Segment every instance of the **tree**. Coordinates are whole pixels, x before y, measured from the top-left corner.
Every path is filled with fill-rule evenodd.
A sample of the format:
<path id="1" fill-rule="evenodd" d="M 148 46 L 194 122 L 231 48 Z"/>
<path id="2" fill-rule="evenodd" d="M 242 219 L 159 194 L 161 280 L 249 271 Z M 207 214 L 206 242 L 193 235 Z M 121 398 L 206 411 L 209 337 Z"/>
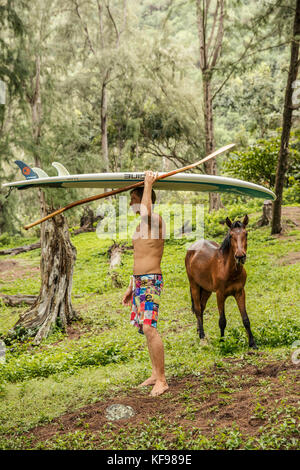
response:
<path id="1" fill-rule="evenodd" d="M 271 233 L 274 234 L 280 233 L 282 229 L 281 222 L 281 211 L 283 190 L 284 182 L 288 164 L 290 132 L 292 124 L 293 102 L 292 104 L 293 84 L 297 77 L 299 65 L 299 52 L 300 30 L 300 0 L 296 0 L 296 4 L 294 20 L 290 56 L 290 62 L 286 88 L 283 115 L 283 119 L 280 150 L 278 156 L 278 161 L 276 174 L 275 191 L 277 199 L 273 202 L 273 212 Z"/>
<path id="2" fill-rule="evenodd" d="M 260 55 L 266 51 L 284 46 L 287 41 L 274 44 L 274 37 L 280 37 L 284 28 L 284 19 L 289 6 L 278 0 L 273 2 L 255 1 L 242 1 L 227 2 L 223 0 L 196 0 L 196 14 L 198 31 L 199 51 L 199 66 L 202 74 L 204 115 L 206 139 L 206 151 L 209 152 L 214 145 L 214 115 L 218 109 L 216 98 L 221 92 L 231 77 L 239 73 L 244 73 L 247 67 L 256 63 Z M 219 196 L 210 195 L 210 209 L 219 207 Z M 214 160 L 207 169 L 208 173 L 216 174 L 216 163 Z"/>
<path id="3" fill-rule="evenodd" d="M 11 175 L 8 162 L 12 155 L 10 145 L 12 138 L 13 121 L 12 117 L 13 111 L 13 107 L 16 105 L 22 106 L 24 98 L 21 83 L 22 79 L 26 74 L 26 69 L 20 58 L 20 53 L 22 45 L 22 41 L 25 35 L 24 26 L 16 7 L 25 6 L 22 1 L 2 1 L 0 7 L 0 92 L 4 91 L 4 103 L 0 102 L 0 183 L 7 180 Z M 16 199 L 13 195 L 7 198 L 7 191 L 0 190 L 0 234 L 5 231 L 13 233 L 17 231 L 17 227 L 15 215 Z"/>
<path id="4" fill-rule="evenodd" d="M 64 328 L 72 321 L 78 318 L 72 306 L 71 297 L 73 270 L 76 257 L 76 250 L 70 240 L 68 225 L 64 217 L 60 215 L 52 219 L 50 223 L 44 223 L 42 226 L 42 234 L 41 261 L 40 265 L 41 275 L 41 287 L 39 295 L 31 307 L 21 315 L 14 327 L 14 329 L 20 326 L 24 327 L 35 335 L 34 343 L 39 344 L 43 338 L 47 336 L 52 327 L 57 324 Z M 52 212 L 53 208 L 48 211 Z"/>
<path id="5" fill-rule="evenodd" d="M 38 344 L 49 332 L 52 326 L 58 322 L 64 327 L 77 317 L 71 302 L 71 293 L 73 270 L 76 257 L 76 250 L 71 242 L 67 223 L 63 215 L 49 220 L 41 225 L 41 286 L 39 294 L 36 300 L 30 308 L 21 315 L 14 328 L 21 326 L 27 328 L 30 333 L 35 335 L 34 343 Z M 53 91 L 47 69 L 47 64 L 51 63 L 52 39 L 53 30 L 49 19 L 57 12 L 57 2 L 45 1 L 31 2 L 27 15 L 23 14 L 23 20 L 29 33 L 28 40 L 23 42 L 22 55 L 28 66 L 28 73 L 21 83 L 30 111 L 29 115 L 23 122 L 23 129 L 27 125 L 26 139 L 17 142 L 16 144 L 26 149 L 32 157 L 36 167 L 41 167 L 44 162 L 43 153 L 49 151 L 49 145 L 47 145 L 47 126 L 54 106 Z M 56 199 L 51 196 L 47 201 L 47 194 L 39 190 L 39 198 L 42 217 L 53 210 L 50 200 Z M 47 111 L 44 117 L 43 108 Z"/>
<path id="6" fill-rule="evenodd" d="M 215 143 L 213 117 L 213 100 L 211 83 L 214 69 L 220 56 L 224 32 L 224 0 L 217 0 L 211 8 L 211 4 L 210 0 L 196 0 L 196 10 L 199 44 L 199 63 L 202 74 L 203 92 L 203 105 L 205 129 L 206 154 L 208 155 L 214 151 Z M 216 193 L 210 193 L 210 210 L 220 209 L 220 196 Z M 205 164 L 206 173 L 215 175 L 217 172 L 216 160 L 214 158 Z"/>

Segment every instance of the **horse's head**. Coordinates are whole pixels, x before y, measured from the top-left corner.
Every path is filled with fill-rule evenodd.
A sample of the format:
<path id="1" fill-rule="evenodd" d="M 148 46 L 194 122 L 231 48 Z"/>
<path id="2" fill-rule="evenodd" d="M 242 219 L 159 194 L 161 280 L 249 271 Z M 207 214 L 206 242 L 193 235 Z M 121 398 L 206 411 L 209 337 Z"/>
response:
<path id="1" fill-rule="evenodd" d="M 247 242 L 247 232 L 245 227 L 247 226 L 249 219 L 246 214 L 242 222 L 238 221 L 232 222 L 227 216 L 226 223 L 230 230 L 228 234 L 229 241 L 233 251 L 235 259 L 237 264 L 244 264 L 246 260 Z"/>

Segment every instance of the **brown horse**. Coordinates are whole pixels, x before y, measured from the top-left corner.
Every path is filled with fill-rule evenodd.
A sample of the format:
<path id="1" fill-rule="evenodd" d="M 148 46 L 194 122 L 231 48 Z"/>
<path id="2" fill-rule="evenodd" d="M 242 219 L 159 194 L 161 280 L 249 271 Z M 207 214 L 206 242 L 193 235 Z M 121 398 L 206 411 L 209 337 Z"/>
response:
<path id="1" fill-rule="evenodd" d="M 211 241 L 203 240 L 198 241 L 191 245 L 187 252 L 185 260 L 186 269 L 189 280 L 190 286 L 192 305 L 192 309 L 197 318 L 197 330 L 201 341 L 205 338 L 203 326 L 203 314 L 208 300 L 212 292 L 216 292 L 217 301 L 219 312 L 219 325 L 221 332 L 221 338 L 223 338 L 226 325 L 226 320 L 224 307 L 227 296 L 234 296 L 241 314 L 244 326 L 247 332 L 249 342 L 249 346 L 256 349 L 256 345 L 250 327 L 250 322 L 246 311 L 245 302 L 245 292 L 244 288 L 246 281 L 247 274 L 243 266 L 246 260 L 247 240 L 247 232 L 245 228 L 249 222 L 247 214 L 241 222 L 236 220 L 233 224 L 227 216 L 226 223 L 230 230 L 221 245 Z"/>

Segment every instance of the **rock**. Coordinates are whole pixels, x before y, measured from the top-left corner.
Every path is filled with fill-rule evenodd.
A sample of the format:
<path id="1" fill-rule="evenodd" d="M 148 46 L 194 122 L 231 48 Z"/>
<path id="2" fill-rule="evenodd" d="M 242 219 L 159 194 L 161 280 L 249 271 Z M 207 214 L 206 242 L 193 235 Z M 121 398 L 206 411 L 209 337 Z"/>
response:
<path id="1" fill-rule="evenodd" d="M 106 409 L 106 418 L 111 421 L 129 418 L 135 415 L 135 412 L 132 407 L 120 404 L 113 404 Z"/>

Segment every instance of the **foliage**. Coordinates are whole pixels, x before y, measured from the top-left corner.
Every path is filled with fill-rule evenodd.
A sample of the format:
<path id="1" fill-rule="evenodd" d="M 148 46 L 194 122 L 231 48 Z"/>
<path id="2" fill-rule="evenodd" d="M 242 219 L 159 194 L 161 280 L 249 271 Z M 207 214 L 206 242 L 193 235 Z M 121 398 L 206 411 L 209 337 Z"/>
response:
<path id="1" fill-rule="evenodd" d="M 52 349 L 50 345 L 44 351 L 33 354 L 30 349 L 19 357 L 18 351 L 14 347 L 8 348 L 7 359 L 7 363 L 0 368 L 0 381 L 20 382 L 33 377 L 48 377 L 54 374 L 63 372 L 69 374 L 74 374 L 80 367 L 103 366 L 112 363 L 126 362 L 134 353 L 134 349 L 128 345 L 112 344 L 106 343 L 100 347 L 98 338 L 94 338 L 84 343 L 79 347 L 74 347 L 66 351 L 57 349 Z"/>
<path id="2" fill-rule="evenodd" d="M 278 155 L 280 147 L 280 137 L 278 136 L 268 139 L 259 139 L 256 144 L 252 145 L 245 151 L 233 152 L 223 165 L 225 171 L 229 174 L 252 182 L 269 186 L 269 188 L 273 188 L 275 184 L 276 171 Z M 292 133 L 291 138 L 290 148 L 289 167 L 287 173 L 287 177 L 299 177 L 300 165 L 300 153 L 297 146 L 298 140 L 298 133 Z M 290 184 L 288 178 L 284 186 Z"/>
<path id="3" fill-rule="evenodd" d="M 22 88 L 20 79 L 24 71 L 23 64 L 20 60 L 18 47 L 23 36 L 24 32 L 24 25 L 22 20 L 22 16 L 19 12 L 20 7 L 26 10 L 26 4 L 23 0 L 14 1 L 4 0 L 0 6 L 0 24 L 1 28 L 0 41 L 0 80 L 4 80 L 8 86 L 8 90 L 11 94 L 22 93 Z M 3 115 L 4 107 L 0 104 L 0 123 L 3 123 Z M 11 41 L 8 32 L 13 33 L 16 42 Z"/>
<path id="4" fill-rule="evenodd" d="M 275 184 L 276 171 L 278 155 L 280 147 L 280 137 L 278 136 L 268 139 L 259 139 L 256 144 L 252 145 L 246 150 L 237 152 L 233 152 L 223 165 L 224 170 L 230 175 L 256 183 L 266 185 L 272 189 Z M 291 137 L 290 148 L 289 167 L 287 173 L 287 179 L 284 186 L 291 184 L 288 178 L 300 177 L 300 153 L 297 147 L 299 133 L 292 133 Z"/>
<path id="5" fill-rule="evenodd" d="M 300 322 L 287 318 L 287 319 L 279 321 L 268 319 L 264 325 L 260 325 L 253 329 L 253 333 L 258 347 L 271 347 L 290 346 L 299 338 L 300 330 Z M 214 345 L 221 355 L 231 355 L 241 350 L 248 348 L 247 338 L 242 327 L 237 328 L 228 328 L 226 331 L 226 336 L 222 341 L 217 338 L 214 338 L 213 343 Z"/>
<path id="6" fill-rule="evenodd" d="M 283 192 L 283 204 L 288 205 L 298 203 L 300 203 L 300 180 L 297 180 L 293 177 L 289 177 L 288 182 L 288 188 L 285 188 Z"/>

